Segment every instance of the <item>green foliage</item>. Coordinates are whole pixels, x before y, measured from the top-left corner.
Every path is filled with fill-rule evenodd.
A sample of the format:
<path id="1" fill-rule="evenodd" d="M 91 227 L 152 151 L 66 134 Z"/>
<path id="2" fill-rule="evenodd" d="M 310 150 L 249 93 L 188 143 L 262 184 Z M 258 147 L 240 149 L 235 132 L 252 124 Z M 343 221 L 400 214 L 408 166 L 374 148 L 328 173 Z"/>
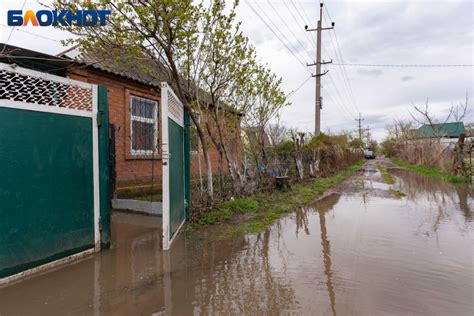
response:
<path id="1" fill-rule="evenodd" d="M 363 143 L 360 139 L 356 138 L 352 140 L 348 144 L 350 148 L 357 149 L 363 148 L 364 144 Z"/>
<path id="2" fill-rule="evenodd" d="M 278 155 L 290 155 L 293 150 L 293 142 L 290 140 L 286 140 L 288 141 L 284 141 L 274 147 L 274 153 Z"/>
<path id="3" fill-rule="evenodd" d="M 397 198 L 401 198 L 406 196 L 406 194 L 398 190 L 392 189 L 390 189 L 390 192 L 396 196 Z"/>
<path id="4" fill-rule="evenodd" d="M 337 145 L 344 149 L 348 147 L 348 141 L 346 135 L 338 135 L 330 136 L 323 133 L 321 133 L 321 134 L 317 136 L 313 136 L 310 140 L 305 146 L 307 148 L 314 149 L 319 147 L 322 145 Z"/>
<path id="5" fill-rule="evenodd" d="M 333 135 L 335 136 L 331 136 L 331 138 L 332 142 L 339 145 L 342 149 L 348 148 L 348 140 L 346 135 Z"/>
<path id="6" fill-rule="evenodd" d="M 226 126 L 226 112 L 235 112 L 243 114 L 241 120 L 244 125 L 264 129 L 271 119 L 276 117 L 280 109 L 290 104 L 281 88 L 282 79 L 276 76 L 267 65 L 259 62 L 255 49 L 241 30 L 241 23 L 236 20 L 237 0 L 228 8 L 225 1 L 161 0 L 133 1 L 125 0 L 99 0 L 95 1 L 85 0 L 68 1 L 64 0 L 54 0 L 53 5 L 55 9 L 86 10 L 110 9 L 112 13 L 105 26 L 99 27 L 56 26 L 77 35 L 69 44 L 79 44 L 80 50 L 100 62 L 122 71 L 128 69 L 148 74 L 150 81 L 168 81 L 193 120 L 205 155 L 209 147 L 204 129 L 218 132 L 208 132 L 212 143 L 220 151 L 227 151 L 232 147 L 231 140 L 227 139 L 221 131 L 225 130 L 229 134 L 238 129 Z M 198 122 L 196 113 L 201 114 L 209 109 L 209 105 L 214 105 L 209 116 L 201 115 L 204 121 Z M 206 164 L 208 183 L 212 183 L 212 170 L 210 160 Z M 239 152 L 232 155 L 224 155 L 227 160 L 232 156 L 239 156 Z M 227 161 L 228 165 L 235 166 L 231 161 Z M 232 111 L 221 111 L 222 107 Z M 207 189 L 212 192 L 212 184 Z"/>
<path id="7" fill-rule="evenodd" d="M 330 138 L 329 136 L 324 134 L 325 133 L 321 133 L 321 134 L 317 136 L 313 136 L 310 140 L 310 141 L 306 143 L 305 147 L 308 148 L 318 148 L 321 144 L 330 142 Z"/>
<path id="8" fill-rule="evenodd" d="M 238 213 L 245 213 L 254 212 L 258 207 L 258 203 L 254 199 L 247 197 L 242 197 L 244 198 L 239 198 L 237 199 L 224 202 L 221 207 L 229 209 L 231 212 Z"/>
<path id="9" fill-rule="evenodd" d="M 403 168 L 415 171 L 421 174 L 432 177 L 441 179 L 448 182 L 456 184 L 470 184 L 469 178 L 452 175 L 438 168 L 421 166 L 412 164 L 399 160 L 395 158 L 389 158 L 393 163 Z"/>
<path id="10" fill-rule="evenodd" d="M 230 218 L 232 214 L 230 210 L 226 208 L 218 208 L 205 213 L 202 215 L 200 217 L 197 221 L 198 224 L 203 226 L 208 225 L 224 222 L 226 220 L 230 219 Z"/>
<path id="11" fill-rule="evenodd" d="M 390 156 L 392 153 L 393 149 L 396 144 L 396 141 L 393 139 L 389 138 L 385 140 L 380 144 L 380 145 L 382 153 L 387 156 Z"/>

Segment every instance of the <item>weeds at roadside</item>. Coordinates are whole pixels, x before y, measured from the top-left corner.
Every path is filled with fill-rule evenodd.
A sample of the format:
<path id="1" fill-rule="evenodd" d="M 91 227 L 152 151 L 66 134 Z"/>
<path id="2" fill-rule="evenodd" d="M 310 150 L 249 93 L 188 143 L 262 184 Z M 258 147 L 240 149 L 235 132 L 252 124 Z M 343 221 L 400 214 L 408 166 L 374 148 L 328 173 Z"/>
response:
<path id="1" fill-rule="evenodd" d="M 263 193 L 257 193 L 250 196 L 227 201 L 221 204 L 219 207 L 204 214 L 194 221 L 191 225 L 205 226 L 224 222 L 232 218 L 233 215 L 244 214 L 248 214 L 250 219 L 242 223 L 234 225 L 223 234 L 219 239 L 227 238 L 242 233 L 255 233 L 263 231 L 270 225 L 283 215 L 293 211 L 298 207 L 308 204 L 316 199 L 316 197 L 331 187 L 341 182 L 350 177 L 353 173 L 361 168 L 365 161 L 361 160 L 333 176 L 324 178 L 318 178 L 308 184 L 300 184 L 284 191 L 275 191 Z"/>
<path id="2" fill-rule="evenodd" d="M 452 175 L 442 170 L 437 168 L 421 166 L 408 163 L 395 158 L 390 158 L 391 161 L 396 165 L 402 168 L 412 170 L 424 175 L 436 178 L 439 178 L 445 181 L 456 184 L 469 184 L 469 180 L 468 178 Z"/>
<path id="3" fill-rule="evenodd" d="M 392 189 L 390 189 L 391 193 L 395 195 L 397 198 L 401 198 L 406 196 L 406 194 L 398 190 Z"/>
<path id="4" fill-rule="evenodd" d="M 393 178 L 387 171 L 380 163 L 377 163 L 376 165 L 385 181 L 386 181 L 386 183 L 390 185 L 395 184 L 395 180 Z"/>
<path id="5" fill-rule="evenodd" d="M 384 166 L 379 163 L 376 164 L 376 165 L 385 181 L 387 184 L 391 185 L 395 184 L 395 180 L 394 179 L 388 172 Z M 398 190 L 394 189 L 390 189 L 390 192 L 396 197 L 400 199 L 401 198 L 406 196 L 406 194 Z"/>

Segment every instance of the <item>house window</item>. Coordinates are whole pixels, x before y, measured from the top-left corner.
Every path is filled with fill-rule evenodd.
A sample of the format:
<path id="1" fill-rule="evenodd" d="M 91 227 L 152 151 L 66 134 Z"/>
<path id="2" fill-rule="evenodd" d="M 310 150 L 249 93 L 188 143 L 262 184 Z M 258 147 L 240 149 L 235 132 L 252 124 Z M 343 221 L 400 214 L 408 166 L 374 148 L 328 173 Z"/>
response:
<path id="1" fill-rule="evenodd" d="M 190 129 L 190 152 L 193 154 L 198 154 L 200 151 L 200 139 L 197 130 L 197 128 L 193 121 L 192 122 Z M 201 118 L 200 113 L 194 113 L 194 114 L 198 122 L 201 123 Z"/>
<path id="2" fill-rule="evenodd" d="M 144 154 L 146 155 L 156 153 L 158 133 L 158 102 L 153 100 L 135 96 L 131 96 L 130 101 L 131 129 L 130 127 L 131 139 L 131 153 L 137 155 Z"/>

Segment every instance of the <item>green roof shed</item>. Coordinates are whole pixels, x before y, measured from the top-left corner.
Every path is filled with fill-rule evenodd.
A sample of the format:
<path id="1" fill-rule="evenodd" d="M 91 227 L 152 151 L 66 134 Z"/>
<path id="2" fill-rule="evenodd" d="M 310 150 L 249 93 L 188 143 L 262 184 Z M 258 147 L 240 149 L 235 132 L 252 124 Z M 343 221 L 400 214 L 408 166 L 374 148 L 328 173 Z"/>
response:
<path id="1" fill-rule="evenodd" d="M 424 138 L 443 137 L 456 138 L 465 133 L 465 128 L 463 122 L 451 122 L 449 123 L 435 124 L 431 125 L 427 124 L 422 125 L 417 131 L 418 137 Z"/>

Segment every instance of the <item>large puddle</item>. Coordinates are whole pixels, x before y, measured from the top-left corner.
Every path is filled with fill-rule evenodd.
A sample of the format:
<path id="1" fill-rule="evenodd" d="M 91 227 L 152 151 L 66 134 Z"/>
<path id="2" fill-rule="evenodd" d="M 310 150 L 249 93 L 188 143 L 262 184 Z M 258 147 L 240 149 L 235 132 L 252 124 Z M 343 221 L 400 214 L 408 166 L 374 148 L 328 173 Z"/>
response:
<path id="1" fill-rule="evenodd" d="M 204 230 L 197 235 L 182 234 L 169 253 L 160 252 L 160 224 L 157 218 L 116 213 L 113 218 L 113 238 L 117 246 L 109 251 L 75 264 L 0 290 L 0 315 L 111 314 L 115 315 L 206 314 L 242 314 L 377 315 L 388 314 L 473 315 L 474 253 L 474 229 L 473 198 L 467 187 L 453 186 L 401 170 L 389 171 L 401 179 L 398 188 L 407 195 L 403 200 L 355 190 L 348 193 L 331 195 L 282 219 L 263 233 L 247 235 L 225 241 L 212 241 L 216 228 Z"/>

